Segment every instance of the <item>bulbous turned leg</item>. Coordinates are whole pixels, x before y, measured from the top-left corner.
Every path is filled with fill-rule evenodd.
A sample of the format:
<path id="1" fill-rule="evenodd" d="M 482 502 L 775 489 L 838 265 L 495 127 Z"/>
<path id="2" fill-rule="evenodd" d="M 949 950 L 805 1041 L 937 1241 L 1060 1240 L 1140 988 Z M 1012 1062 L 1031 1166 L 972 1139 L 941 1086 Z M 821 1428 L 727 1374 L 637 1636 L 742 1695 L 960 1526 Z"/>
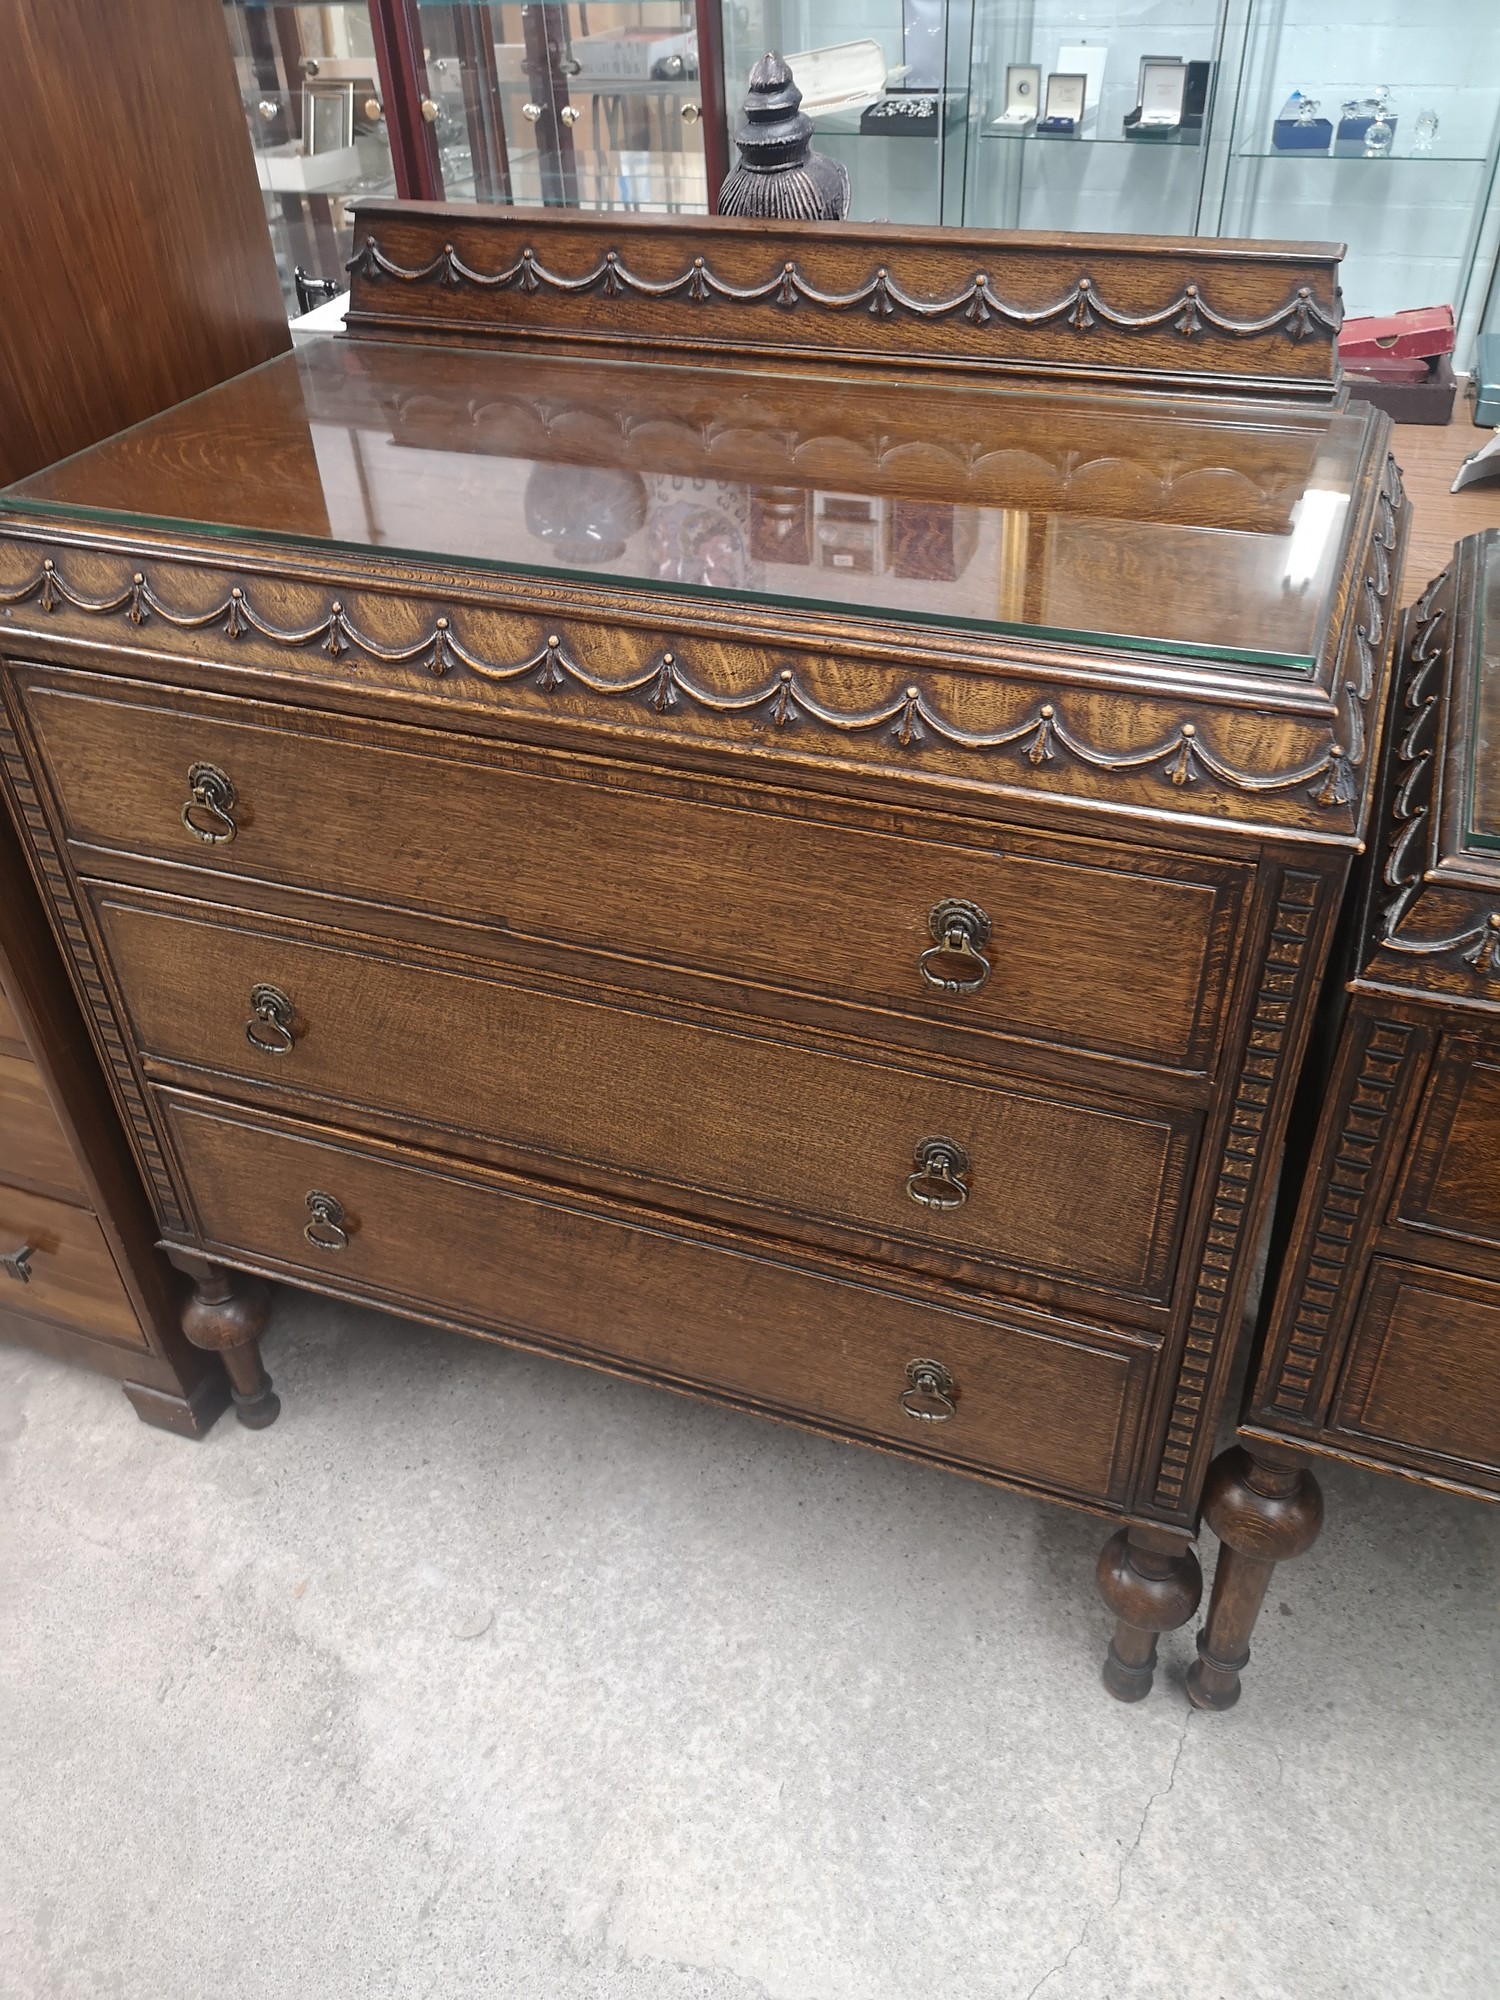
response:
<path id="1" fill-rule="evenodd" d="M 1289 1458 L 1235 1446 L 1221 1455 L 1210 1468 L 1204 1495 L 1204 1514 L 1222 1544 L 1207 1618 L 1197 1640 L 1198 1659 L 1190 1669 L 1186 1683 L 1190 1699 L 1198 1708 L 1219 1711 L 1232 1707 L 1241 1695 L 1240 1676 L 1250 1657 L 1249 1640 L 1276 1565 L 1306 1552 L 1316 1538 L 1323 1521 L 1323 1497 L 1313 1474 Z"/>
<path id="2" fill-rule="evenodd" d="M 1201 1598 L 1202 1576 L 1196 1554 L 1179 1533 L 1146 1527 L 1119 1530 L 1105 1545 L 1097 1567 L 1098 1586 L 1106 1607 L 1116 1614 L 1117 1622 L 1103 1669 L 1104 1685 L 1117 1700 L 1134 1703 L 1147 1696 L 1153 1683 L 1159 1633 L 1182 1625 L 1195 1613 Z"/>
<path id="3" fill-rule="evenodd" d="M 182 1312 L 182 1326 L 187 1339 L 198 1347 L 220 1353 L 230 1381 L 231 1392 L 239 1422 L 252 1429 L 265 1428 L 275 1421 L 281 1407 L 261 1360 L 258 1341 L 269 1314 L 270 1290 L 261 1279 L 233 1276 L 221 1267 L 201 1260 L 180 1258 L 179 1262 L 193 1280 L 193 1290 Z"/>

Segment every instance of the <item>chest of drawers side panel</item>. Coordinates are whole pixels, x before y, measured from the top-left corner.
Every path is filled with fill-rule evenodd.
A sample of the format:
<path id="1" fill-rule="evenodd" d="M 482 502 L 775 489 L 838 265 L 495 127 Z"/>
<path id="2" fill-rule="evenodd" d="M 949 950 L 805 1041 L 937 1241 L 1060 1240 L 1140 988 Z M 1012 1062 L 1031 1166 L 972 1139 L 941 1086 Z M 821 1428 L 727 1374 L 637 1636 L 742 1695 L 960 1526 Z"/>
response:
<path id="1" fill-rule="evenodd" d="M 136 1164 L 155 1205 L 159 1219 L 169 1227 L 181 1227 L 182 1209 L 145 1097 L 142 1081 L 120 1028 L 116 1010 L 102 977 L 96 941 L 90 937 L 72 874 L 66 861 L 55 810 L 34 779 L 19 737 L 25 721 L 14 706 L 14 693 L 7 685 L 0 713 L 0 763 L 17 833 L 26 845 L 77 999 L 120 1111 Z"/>

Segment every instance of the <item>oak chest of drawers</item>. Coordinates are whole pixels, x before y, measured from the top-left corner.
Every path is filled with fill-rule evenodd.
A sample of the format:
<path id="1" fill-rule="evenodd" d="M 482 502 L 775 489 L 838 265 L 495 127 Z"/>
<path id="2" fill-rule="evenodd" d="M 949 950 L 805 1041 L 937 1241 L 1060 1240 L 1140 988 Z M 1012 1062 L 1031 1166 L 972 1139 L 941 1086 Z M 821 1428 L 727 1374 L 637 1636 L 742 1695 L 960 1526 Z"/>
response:
<path id="1" fill-rule="evenodd" d="M 1209 1516 L 1226 1544 L 1189 1691 L 1203 1707 L 1235 1702 L 1256 1616 L 1275 1563 L 1305 1551 L 1321 1526 L 1322 1500 L 1306 1460 L 1330 1456 L 1491 1499 L 1500 1498 L 1500 533 L 1458 543 L 1452 566 L 1408 612 L 1372 848 L 1362 868 L 1356 968 L 1332 1059 L 1316 1093 L 1316 1137 L 1298 1203 L 1286 1205 L 1279 1282 L 1270 1296 L 1241 1428 L 1244 1450 L 1222 1461 L 1209 1488 Z"/>
<path id="2" fill-rule="evenodd" d="M 1156 1632 L 1192 1615 L 1199 1582 L 1190 1546 L 1282 1129 L 1367 807 L 1405 520 L 1382 417 L 1343 406 L 1336 382 L 1334 252 L 466 212 L 374 205 L 361 212 L 349 338 L 302 350 L 5 496 L 0 536 L 7 779 L 154 1192 L 163 1242 L 196 1283 L 187 1332 L 224 1353 L 247 1422 L 277 1413 L 257 1352 L 262 1277 L 278 1277 L 691 1390 L 1089 1507 L 1116 1522 L 1100 1581 L 1120 1621 L 1105 1678 L 1126 1699 L 1150 1687 Z"/>

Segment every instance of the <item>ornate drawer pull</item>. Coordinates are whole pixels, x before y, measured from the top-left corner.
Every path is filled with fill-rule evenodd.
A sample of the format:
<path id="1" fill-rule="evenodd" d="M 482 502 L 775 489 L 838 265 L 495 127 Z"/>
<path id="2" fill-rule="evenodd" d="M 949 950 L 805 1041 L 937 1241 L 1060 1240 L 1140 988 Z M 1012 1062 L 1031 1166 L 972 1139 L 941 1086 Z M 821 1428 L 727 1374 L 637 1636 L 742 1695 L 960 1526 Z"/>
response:
<path id="1" fill-rule="evenodd" d="M 30 1283 L 32 1276 L 30 1262 L 35 1252 L 35 1245 L 28 1243 L 13 1251 L 0 1254 L 0 1267 L 12 1280 L 22 1283 Z"/>
<path id="2" fill-rule="evenodd" d="M 960 1207 L 968 1199 L 969 1190 L 962 1177 L 969 1169 L 969 1160 L 963 1150 L 949 1139 L 939 1137 L 923 1139 L 914 1150 L 915 1169 L 906 1179 L 906 1192 L 913 1201 L 927 1208 L 945 1210 Z"/>
<path id="3" fill-rule="evenodd" d="M 311 1191 L 306 1195 L 306 1206 L 311 1218 L 304 1228 L 305 1239 L 314 1247 L 327 1252 L 341 1251 L 349 1246 L 349 1235 L 345 1227 L 346 1213 L 339 1201 L 325 1192 Z"/>
<path id="4" fill-rule="evenodd" d="M 914 1421 L 943 1422 L 955 1417 L 959 1390 L 952 1373 L 939 1362 L 929 1359 L 913 1359 L 906 1367 L 907 1387 L 899 1397 L 902 1408 Z"/>
<path id="5" fill-rule="evenodd" d="M 974 903 L 958 899 L 944 899 L 929 913 L 928 928 L 935 943 L 919 956 L 919 969 L 925 984 L 938 991 L 959 996 L 977 992 L 987 983 L 993 967 L 979 949 L 990 939 L 992 924 L 986 912 Z M 963 976 L 946 976 L 939 968 L 944 961 L 959 960 Z"/>
<path id="6" fill-rule="evenodd" d="M 259 1052 L 269 1055 L 280 1055 L 291 1051 L 295 1043 L 293 1002 L 281 989 L 269 984 L 257 984 L 251 989 L 250 998 L 252 1017 L 245 1025 L 246 1040 Z"/>
<path id="7" fill-rule="evenodd" d="M 182 809 L 181 822 L 189 832 L 206 844 L 228 843 L 234 839 L 238 828 L 232 812 L 236 802 L 235 788 L 226 774 L 210 763 L 195 763 L 188 772 L 189 797 Z M 208 826 L 198 823 L 204 816 L 211 822 Z"/>

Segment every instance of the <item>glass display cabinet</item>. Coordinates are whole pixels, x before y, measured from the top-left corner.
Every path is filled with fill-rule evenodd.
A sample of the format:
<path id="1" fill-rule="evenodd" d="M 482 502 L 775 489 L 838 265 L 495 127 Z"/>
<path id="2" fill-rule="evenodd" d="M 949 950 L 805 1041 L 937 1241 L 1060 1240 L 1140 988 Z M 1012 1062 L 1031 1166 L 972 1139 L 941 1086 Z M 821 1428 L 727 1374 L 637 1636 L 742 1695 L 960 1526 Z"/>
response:
<path id="1" fill-rule="evenodd" d="M 1078 0 L 980 0 L 973 29 L 971 146 L 968 221 L 975 226 L 1042 230 L 1190 234 L 1200 229 L 1207 159 L 1205 141 L 1222 60 L 1224 12 L 1221 0 L 1176 0 L 1166 8 L 1152 0 L 1083 4 Z"/>
<path id="2" fill-rule="evenodd" d="M 1482 313 L 1493 251 L 1486 224 L 1494 186 L 1500 111 L 1500 8 L 1473 6 L 1470 0 L 1433 0 L 1418 10 L 1406 0 L 1363 0 L 1357 13 L 1328 7 L 1327 0 L 1255 0 L 1231 37 L 1237 89 L 1224 119 L 1222 196 L 1211 225 L 1222 235 L 1283 238 L 1332 237 L 1348 243 L 1341 284 L 1349 314 L 1382 314 L 1418 305 L 1452 303 L 1468 336 Z"/>
<path id="3" fill-rule="evenodd" d="M 269 222 L 289 304 L 295 300 L 297 268 L 324 279 L 341 278 L 352 244 L 349 203 L 361 195 L 653 211 L 705 211 L 723 176 L 727 135 L 719 79 L 717 0 L 632 0 L 632 4 L 502 5 L 490 0 L 358 0 L 332 5 L 306 0 L 227 0 L 226 13 Z"/>
<path id="4" fill-rule="evenodd" d="M 289 306 L 296 301 L 295 271 L 331 278 L 342 272 L 352 244 L 352 201 L 361 195 L 397 192 L 371 10 L 359 0 L 344 4 L 265 4 L 265 0 L 231 0 L 224 10 L 274 248 Z"/>
<path id="5" fill-rule="evenodd" d="M 959 225 L 964 219 L 974 0 L 718 0 L 722 6 L 724 91 L 732 131 L 752 66 L 770 48 L 786 55 L 803 96 L 803 110 L 812 118 L 817 150 L 846 164 L 851 182 L 851 219 Z"/>
<path id="6" fill-rule="evenodd" d="M 497 4 L 497 0 L 225 0 L 267 210 L 289 301 L 296 268 L 340 278 L 350 250 L 350 203 L 368 195 L 651 212 L 701 212 L 715 207 L 752 65 L 770 48 L 789 58 L 819 148 L 849 169 L 852 219 L 1058 231 L 1345 241 L 1344 300 L 1353 316 L 1451 302 L 1459 319 L 1456 364 L 1465 366 L 1480 325 L 1500 323 L 1489 295 L 1500 246 L 1500 10 L 1436 0 L 1416 20 L 1406 0 L 1365 0 L 1355 16 L 1317 0 L 627 0 L 601 4 Z"/>
<path id="7" fill-rule="evenodd" d="M 691 0 L 636 0 L 635 4 L 505 6 L 474 0 L 420 0 L 418 12 L 444 197 L 659 212 L 704 211 L 709 203 L 697 9 Z"/>

